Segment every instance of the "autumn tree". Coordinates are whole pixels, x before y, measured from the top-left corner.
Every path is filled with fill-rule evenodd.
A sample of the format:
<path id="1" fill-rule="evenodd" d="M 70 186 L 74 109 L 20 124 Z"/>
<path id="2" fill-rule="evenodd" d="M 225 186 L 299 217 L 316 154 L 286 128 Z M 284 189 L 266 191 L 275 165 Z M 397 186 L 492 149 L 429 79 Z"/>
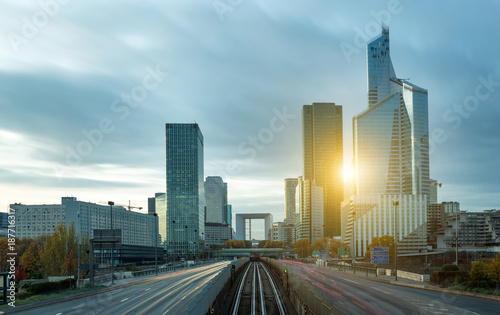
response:
<path id="1" fill-rule="evenodd" d="M 490 279 L 496 283 L 496 286 L 495 291 L 499 291 L 500 275 L 500 254 L 497 254 L 494 259 L 491 259 L 488 264 L 487 269 L 487 274 Z"/>
<path id="2" fill-rule="evenodd" d="M 295 248 L 295 250 L 296 254 L 303 258 L 310 256 L 312 252 L 313 246 L 310 245 L 310 243 L 309 239 L 302 239 L 291 245 Z"/>
<path id="3" fill-rule="evenodd" d="M 42 239 L 31 239 L 30 243 L 20 258 L 20 264 L 24 266 L 28 273 L 34 271 L 39 271 L 43 268 L 40 261 L 40 257 L 42 250 L 42 246 L 39 241 Z"/>
<path id="4" fill-rule="evenodd" d="M 393 263 L 395 256 L 395 246 L 394 239 L 392 236 L 388 235 L 382 235 L 384 236 L 377 237 L 373 237 L 372 240 L 371 244 L 369 244 L 366 252 L 365 253 L 365 258 L 369 261 L 371 261 L 371 248 L 374 247 L 389 247 L 389 263 Z"/>
<path id="5" fill-rule="evenodd" d="M 74 253 L 78 251 L 78 241 L 73 223 L 72 222 L 68 229 L 65 224 L 61 223 L 55 230 L 53 234 L 47 237 L 40 256 L 40 260 L 43 267 L 44 274 L 47 276 L 54 276 L 65 275 L 64 263 L 67 256 L 71 251 Z"/>

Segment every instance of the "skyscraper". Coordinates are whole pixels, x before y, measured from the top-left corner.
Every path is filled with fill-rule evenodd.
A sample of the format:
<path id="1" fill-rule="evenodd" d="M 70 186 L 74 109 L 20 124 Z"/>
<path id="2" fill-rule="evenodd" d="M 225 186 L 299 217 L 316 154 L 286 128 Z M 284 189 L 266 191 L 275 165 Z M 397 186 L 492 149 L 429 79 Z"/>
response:
<path id="1" fill-rule="evenodd" d="M 324 206 L 324 236 L 332 237 L 341 235 L 341 218 L 340 207 L 343 200 L 343 149 L 342 106 L 331 103 L 314 103 L 311 105 L 304 105 L 302 114 L 303 122 L 303 143 L 304 179 L 314 181 L 316 185 L 323 188 Z"/>
<path id="2" fill-rule="evenodd" d="M 289 223 L 294 224 L 295 222 L 296 203 L 295 198 L 297 185 L 298 183 L 298 179 L 296 178 L 287 178 L 284 180 L 285 188 L 285 221 Z"/>
<path id="3" fill-rule="evenodd" d="M 206 223 L 213 223 L 228 224 L 227 219 L 227 184 L 223 182 L 222 178 L 218 176 L 210 176 L 206 178 L 205 185 L 206 216 Z"/>
<path id="4" fill-rule="evenodd" d="M 200 241 L 204 236 L 205 216 L 204 167 L 203 137 L 198 124 L 166 124 L 166 213 L 157 210 L 161 227 L 164 220 L 167 229 L 159 231 L 165 241 L 169 254 L 175 253 L 176 257 L 194 256 L 198 253 Z"/>
<path id="5" fill-rule="evenodd" d="M 430 192 L 429 185 L 429 160 L 428 91 L 403 79 L 397 78 L 390 57 L 389 30 L 383 26 L 381 34 L 367 44 L 368 100 L 368 108 L 353 118 L 354 178 L 354 195 L 342 203 L 342 218 L 347 224 L 342 232 L 344 240 L 354 246 L 353 253 L 363 255 L 373 237 L 385 235 L 397 236 L 399 242 L 400 254 L 426 249 L 426 210 Z"/>
<path id="6" fill-rule="evenodd" d="M 353 118 L 354 159 L 355 175 L 355 194 L 429 194 L 429 142 L 428 113 L 428 94 L 426 90 L 408 82 L 404 79 L 398 79 L 395 74 L 390 56 L 389 43 L 389 32 L 388 28 L 382 28 L 382 34 L 370 42 L 367 47 L 368 87 L 368 108 Z"/>

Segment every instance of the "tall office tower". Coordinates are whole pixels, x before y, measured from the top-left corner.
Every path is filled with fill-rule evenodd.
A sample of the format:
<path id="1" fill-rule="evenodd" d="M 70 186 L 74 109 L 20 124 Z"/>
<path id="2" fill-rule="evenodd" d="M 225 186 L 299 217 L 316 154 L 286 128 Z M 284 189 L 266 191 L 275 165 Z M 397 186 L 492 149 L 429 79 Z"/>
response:
<path id="1" fill-rule="evenodd" d="M 344 198 L 343 193 L 344 188 L 343 177 L 343 149 L 342 106 L 331 103 L 314 103 L 311 105 L 304 105 L 302 114 L 303 122 L 303 141 L 304 179 L 315 181 L 317 186 L 323 187 L 324 205 L 324 213 L 325 237 L 341 236 L 341 217 L 340 206 Z"/>
<path id="2" fill-rule="evenodd" d="M 350 251 L 362 256 L 373 237 L 385 235 L 397 236 L 399 243 L 399 254 L 426 250 L 426 210 L 430 192 L 429 177 L 429 160 L 428 91 L 405 80 L 397 78 L 390 58 L 389 39 L 389 30 L 383 27 L 380 35 L 367 44 L 368 92 L 368 108 L 353 118 L 354 180 L 354 195 L 342 203 L 343 221 L 348 224 L 342 232 L 345 241 L 356 247 Z"/>
<path id="3" fill-rule="evenodd" d="M 226 191 L 227 187 L 224 183 L 221 177 L 214 176 L 207 177 L 204 185 L 205 189 L 206 213 L 206 223 L 218 223 L 223 224 L 226 220 L 225 212 L 226 212 L 225 204 L 226 206 Z"/>
<path id="4" fill-rule="evenodd" d="M 370 42 L 367 47 L 368 85 L 368 108 L 353 118 L 354 159 L 355 173 L 355 193 L 360 194 L 424 194 L 429 195 L 429 156 L 428 95 L 427 91 L 403 79 L 396 78 L 389 52 L 389 30 L 383 27 L 382 34 Z"/>
<path id="5" fill-rule="evenodd" d="M 315 244 L 317 239 L 324 237 L 324 189 L 321 187 L 316 185 L 313 181 L 299 177 L 298 180 L 298 192 L 299 214 L 300 217 L 298 227 L 298 239 L 309 239 L 311 244 Z"/>
<path id="6" fill-rule="evenodd" d="M 296 178 L 288 178 L 284 180 L 285 188 L 285 222 L 289 224 L 294 224 L 295 220 L 294 216 L 296 211 L 296 202 L 295 198 L 297 185 L 298 183 L 298 179 Z"/>
<path id="7" fill-rule="evenodd" d="M 192 258 L 196 256 L 199 250 L 200 239 L 203 239 L 205 224 L 204 162 L 203 137 L 198 124 L 166 124 L 166 213 L 158 212 L 160 224 L 164 219 L 166 226 L 166 230 L 161 230 L 162 239 L 166 240 L 169 255 L 175 254 L 175 258 L 182 257 Z"/>

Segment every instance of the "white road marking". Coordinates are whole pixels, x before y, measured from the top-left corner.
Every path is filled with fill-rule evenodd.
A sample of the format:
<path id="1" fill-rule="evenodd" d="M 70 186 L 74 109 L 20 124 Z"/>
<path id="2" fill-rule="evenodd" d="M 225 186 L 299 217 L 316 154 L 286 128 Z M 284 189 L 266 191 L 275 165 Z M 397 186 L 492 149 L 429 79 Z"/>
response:
<path id="1" fill-rule="evenodd" d="M 85 306 L 84 305 L 86 304 L 81 304 L 79 305 L 72 308 L 75 309 Z M 62 314 L 61 312 L 60 314 Z"/>
<path id="2" fill-rule="evenodd" d="M 151 289 L 152 288 L 148 288 L 144 291 L 147 291 Z"/>
<path id="3" fill-rule="evenodd" d="M 129 299 L 130 298 L 126 298 L 122 300 L 119 302 L 123 302 Z"/>

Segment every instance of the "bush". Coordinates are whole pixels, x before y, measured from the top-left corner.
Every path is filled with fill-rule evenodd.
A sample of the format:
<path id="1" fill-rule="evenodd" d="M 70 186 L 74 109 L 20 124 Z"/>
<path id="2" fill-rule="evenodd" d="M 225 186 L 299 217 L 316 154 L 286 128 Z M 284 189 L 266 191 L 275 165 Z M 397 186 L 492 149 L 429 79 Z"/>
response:
<path id="1" fill-rule="evenodd" d="M 26 289 L 26 290 L 30 287 L 33 282 L 28 282 L 24 283 L 21 287 L 22 289 Z"/>
<path id="2" fill-rule="evenodd" d="M 133 266 L 126 266 L 125 271 L 132 272 L 136 271 L 140 271 L 141 269 L 137 267 Z"/>
<path id="3" fill-rule="evenodd" d="M 444 264 L 446 265 L 442 265 L 441 270 L 441 271 L 446 272 L 448 272 L 459 271 L 459 267 L 457 265 L 449 264 Z"/>
<path id="4" fill-rule="evenodd" d="M 61 283 L 59 282 L 43 282 L 41 283 L 35 283 L 31 284 L 27 290 L 32 293 L 35 294 L 39 294 L 60 290 L 61 288 Z"/>
<path id="5" fill-rule="evenodd" d="M 61 289 L 70 289 L 76 287 L 76 280 L 74 279 L 68 278 L 60 281 L 61 287 Z"/>
<path id="6" fill-rule="evenodd" d="M 17 294 L 17 298 L 21 300 L 24 299 L 28 298 L 34 295 L 32 292 L 21 292 Z"/>
<path id="7" fill-rule="evenodd" d="M 469 276 L 469 273 L 465 271 L 434 271 L 431 276 L 431 282 L 432 282 L 438 285 L 442 285 L 447 286 L 453 283 L 463 283 L 468 280 Z"/>

